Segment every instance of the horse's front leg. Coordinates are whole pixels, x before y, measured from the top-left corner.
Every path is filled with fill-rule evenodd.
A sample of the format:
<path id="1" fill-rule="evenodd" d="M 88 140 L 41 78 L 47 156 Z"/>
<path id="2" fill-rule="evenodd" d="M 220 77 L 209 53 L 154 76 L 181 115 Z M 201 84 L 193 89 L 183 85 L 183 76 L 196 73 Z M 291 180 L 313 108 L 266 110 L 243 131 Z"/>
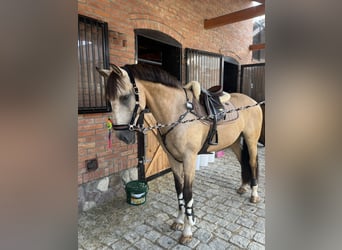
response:
<path id="1" fill-rule="evenodd" d="M 183 193 L 185 204 L 185 211 L 186 219 L 184 225 L 184 229 L 181 237 L 179 241 L 179 243 L 184 244 L 189 243 L 192 239 L 192 228 L 195 224 L 195 217 L 193 209 L 193 203 L 192 186 L 195 174 L 195 167 L 196 155 L 193 156 L 195 157 L 190 157 L 190 161 L 184 161 L 184 184 Z"/>
<path id="2" fill-rule="evenodd" d="M 183 193 L 183 188 L 184 180 L 182 176 L 183 175 L 182 166 L 180 167 L 182 168 L 174 169 L 173 172 L 174 178 L 178 201 L 178 215 L 171 227 L 174 230 L 183 230 L 184 228 L 185 207 L 185 203 Z"/>

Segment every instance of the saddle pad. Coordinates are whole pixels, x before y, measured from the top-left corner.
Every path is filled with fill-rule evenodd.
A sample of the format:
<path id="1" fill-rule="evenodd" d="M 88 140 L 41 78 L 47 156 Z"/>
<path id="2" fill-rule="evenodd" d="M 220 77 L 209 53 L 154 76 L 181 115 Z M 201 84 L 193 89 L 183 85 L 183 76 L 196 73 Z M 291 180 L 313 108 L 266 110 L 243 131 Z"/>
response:
<path id="1" fill-rule="evenodd" d="M 230 101 L 223 103 L 224 108 L 226 113 L 225 114 L 224 119 L 220 120 L 217 122 L 216 126 L 215 126 L 213 121 L 204 120 L 200 121 L 205 124 L 210 126 L 210 128 L 207 137 L 198 154 L 206 154 L 209 152 L 207 151 L 210 146 L 215 144 L 212 144 L 213 138 L 216 136 L 214 143 L 216 143 L 220 140 L 218 137 L 217 128 L 222 125 L 222 126 L 226 123 L 232 122 L 232 121 L 236 120 L 239 116 L 238 111 L 235 110 L 235 107 Z"/>
<path id="2" fill-rule="evenodd" d="M 228 112 L 225 114 L 225 118 L 222 120 L 218 121 L 218 125 L 222 124 L 223 123 L 233 121 L 237 119 L 238 119 L 239 115 L 238 111 L 235 111 L 236 107 L 229 101 L 224 103 L 223 103 L 225 111 Z"/>

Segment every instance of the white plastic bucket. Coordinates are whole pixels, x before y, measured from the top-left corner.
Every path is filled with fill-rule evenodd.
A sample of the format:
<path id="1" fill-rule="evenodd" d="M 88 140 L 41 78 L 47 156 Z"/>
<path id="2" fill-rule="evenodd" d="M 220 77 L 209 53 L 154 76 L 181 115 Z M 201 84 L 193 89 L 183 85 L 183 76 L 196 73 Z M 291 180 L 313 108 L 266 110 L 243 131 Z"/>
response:
<path id="1" fill-rule="evenodd" d="M 200 162 L 201 160 L 200 155 L 197 155 L 196 162 L 196 170 L 200 170 Z"/>
<path id="2" fill-rule="evenodd" d="M 208 154 L 203 154 L 201 155 L 200 156 L 200 166 L 208 166 Z"/>
<path id="3" fill-rule="evenodd" d="M 213 163 L 215 160 L 215 152 L 211 152 L 213 153 L 208 154 L 208 161 L 209 163 Z"/>

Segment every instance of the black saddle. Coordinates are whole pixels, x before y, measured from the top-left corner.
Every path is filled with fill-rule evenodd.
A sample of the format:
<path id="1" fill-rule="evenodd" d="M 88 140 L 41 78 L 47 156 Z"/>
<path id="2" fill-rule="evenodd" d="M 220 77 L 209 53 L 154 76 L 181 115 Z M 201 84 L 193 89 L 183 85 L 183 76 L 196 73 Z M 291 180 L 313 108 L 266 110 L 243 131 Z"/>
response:
<path id="1" fill-rule="evenodd" d="M 221 102 L 220 100 L 220 96 L 223 95 L 222 91 L 221 86 L 213 86 L 207 90 L 203 89 L 201 90 L 200 101 L 203 106 L 204 106 L 208 116 L 212 119 L 218 121 L 224 119 L 225 115 L 224 110 L 224 106 Z"/>
<path id="2" fill-rule="evenodd" d="M 207 90 L 203 89 L 201 91 L 200 99 L 200 103 L 204 106 L 206 111 L 209 118 L 212 122 L 210 128 L 207 138 L 202 148 L 199 153 L 199 154 L 203 154 L 208 153 L 207 150 L 210 145 L 217 145 L 218 143 L 217 126 L 217 122 L 221 120 L 225 119 L 224 105 L 222 104 L 220 100 L 220 96 L 222 95 L 222 90 L 221 86 L 213 86 Z"/>

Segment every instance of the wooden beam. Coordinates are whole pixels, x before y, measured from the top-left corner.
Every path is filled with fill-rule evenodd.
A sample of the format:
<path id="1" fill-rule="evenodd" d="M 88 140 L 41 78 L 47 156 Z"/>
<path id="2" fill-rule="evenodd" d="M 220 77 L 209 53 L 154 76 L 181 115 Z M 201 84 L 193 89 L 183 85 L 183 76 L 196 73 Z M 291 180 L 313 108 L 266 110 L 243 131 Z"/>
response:
<path id="1" fill-rule="evenodd" d="M 266 5 L 263 4 L 256 6 L 245 9 L 235 12 L 221 16 L 209 19 L 205 19 L 204 22 L 204 27 L 205 29 L 209 29 L 229 24 L 245 20 L 259 16 L 265 14 L 265 6 Z"/>
<path id="2" fill-rule="evenodd" d="M 263 44 L 253 44 L 249 46 L 249 50 L 253 50 L 252 51 L 265 49 L 265 43 L 261 43 Z"/>
<path id="3" fill-rule="evenodd" d="M 265 2 L 265 0 L 253 0 L 251 1 L 260 2 L 258 3 L 264 4 Z"/>

